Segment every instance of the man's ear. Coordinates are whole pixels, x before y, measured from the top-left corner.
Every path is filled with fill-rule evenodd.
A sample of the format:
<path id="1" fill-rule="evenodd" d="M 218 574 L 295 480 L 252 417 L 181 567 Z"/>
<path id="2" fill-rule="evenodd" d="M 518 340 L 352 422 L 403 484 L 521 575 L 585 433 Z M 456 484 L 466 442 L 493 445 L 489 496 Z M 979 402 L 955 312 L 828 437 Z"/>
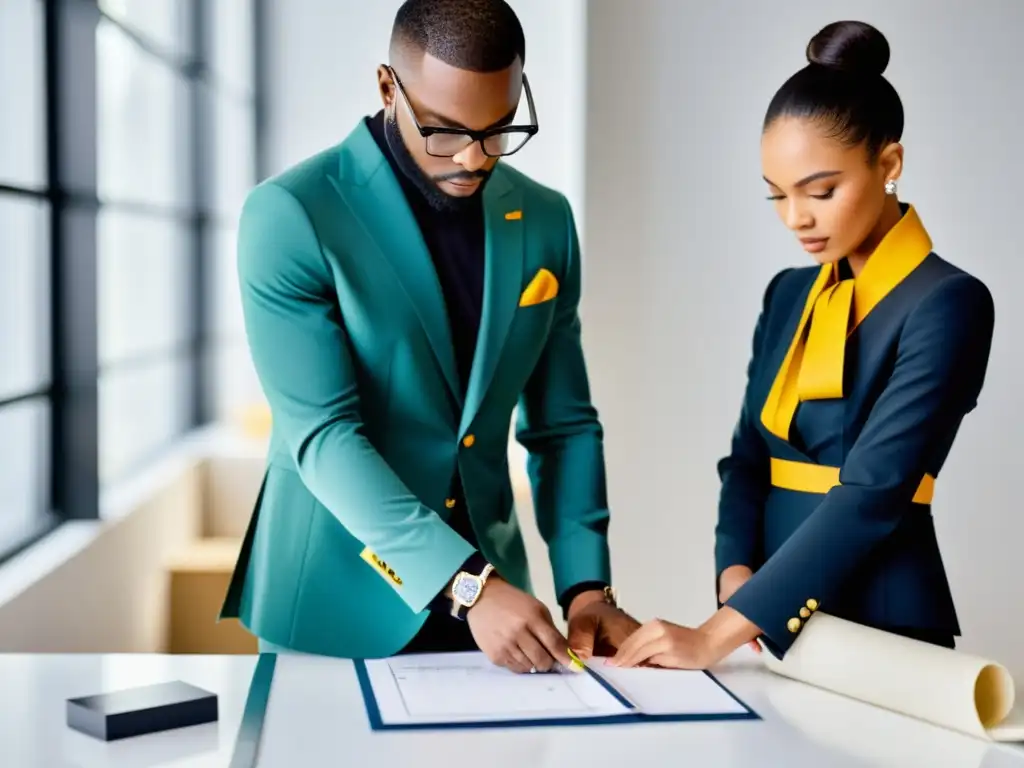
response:
<path id="1" fill-rule="evenodd" d="M 396 87 L 389 68 L 383 64 L 378 66 L 377 71 L 378 89 L 385 109 L 389 109 L 393 108 L 396 95 Z"/>

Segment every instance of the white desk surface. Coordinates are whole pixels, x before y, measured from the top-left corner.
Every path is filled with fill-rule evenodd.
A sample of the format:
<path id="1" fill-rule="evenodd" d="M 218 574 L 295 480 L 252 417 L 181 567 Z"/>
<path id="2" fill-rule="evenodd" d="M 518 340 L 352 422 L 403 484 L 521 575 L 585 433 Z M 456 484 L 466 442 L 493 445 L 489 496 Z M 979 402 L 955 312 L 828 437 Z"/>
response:
<path id="1" fill-rule="evenodd" d="M 987 743 L 772 675 L 745 649 L 716 669 L 716 677 L 763 717 L 760 721 L 671 723 L 590 727 L 371 732 L 354 671 L 349 661 L 306 656 L 279 656 L 263 732 L 258 768 L 311 768 L 369 764 L 391 768 L 571 768 L 575 766 L 658 766 L 828 768 L 894 767 L 898 768 L 1024 768 L 1024 747 Z M 0 654 L 0 766 L 27 768 L 228 768 L 256 660 L 256 656 L 84 655 Z M 220 720 L 216 723 L 104 744 L 66 727 L 65 699 L 178 678 L 219 694 Z"/>

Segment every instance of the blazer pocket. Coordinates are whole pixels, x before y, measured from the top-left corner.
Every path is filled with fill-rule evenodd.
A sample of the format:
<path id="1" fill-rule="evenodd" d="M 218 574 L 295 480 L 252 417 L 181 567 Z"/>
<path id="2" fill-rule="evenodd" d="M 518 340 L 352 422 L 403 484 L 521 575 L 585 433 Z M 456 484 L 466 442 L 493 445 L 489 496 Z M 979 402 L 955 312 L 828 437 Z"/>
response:
<path id="1" fill-rule="evenodd" d="M 549 301 L 557 297 L 559 286 L 557 278 L 547 269 L 541 267 L 522 293 L 519 303 L 519 307 L 527 307 Z"/>

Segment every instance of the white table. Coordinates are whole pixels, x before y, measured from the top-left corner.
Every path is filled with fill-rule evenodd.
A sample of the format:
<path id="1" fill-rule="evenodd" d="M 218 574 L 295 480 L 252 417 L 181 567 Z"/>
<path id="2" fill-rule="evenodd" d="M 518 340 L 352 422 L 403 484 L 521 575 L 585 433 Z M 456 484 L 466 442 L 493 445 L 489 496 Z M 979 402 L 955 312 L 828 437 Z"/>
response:
<path id="1" fill-rule="evenodd" d="M 379 733 L 371 731 L 351 662 L 307 656 L 281 656 L 278 660 L 263 732 L 259 768 L 338 768 L 370 765 L 385 768 L 534 768 L 690 766 L 752 768 L 847 768 L 877 766 L 900 768 L 1024 768 L 1024 747 L 990 744 L 771 675 L 744 649 L 715 671 L 718 678 L 763 717 L 760 721 L 675 723 L 589 727 Z M 10 655 L 0 655 L 0 767 L 26 768 L 228 768 L 256 660 L 254 656 L 87 655 Z M 69 729 L 65 723 L 65 699 L 178 678 L 219 694 L 220 720 L 216 723 L 106 744 Z"/>

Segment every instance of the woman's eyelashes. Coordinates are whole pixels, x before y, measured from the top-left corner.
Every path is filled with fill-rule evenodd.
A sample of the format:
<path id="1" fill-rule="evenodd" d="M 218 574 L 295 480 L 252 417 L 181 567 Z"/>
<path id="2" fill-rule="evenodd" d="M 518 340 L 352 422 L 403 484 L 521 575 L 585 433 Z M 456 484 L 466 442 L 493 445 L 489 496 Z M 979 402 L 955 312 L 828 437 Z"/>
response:
<path id="1" fill-rule="evenodd" d="M 821 200 L 827 200 L 833 198 L 834 188 L 830 188 L 826 192 L 819 194 L 809 194 L 810 197 Z M 775 194 L 773 195 L 769 195 L 766 199 L 770 201 L 777 201 L 785 199 L 785 195 L 781 194 Z"/>

